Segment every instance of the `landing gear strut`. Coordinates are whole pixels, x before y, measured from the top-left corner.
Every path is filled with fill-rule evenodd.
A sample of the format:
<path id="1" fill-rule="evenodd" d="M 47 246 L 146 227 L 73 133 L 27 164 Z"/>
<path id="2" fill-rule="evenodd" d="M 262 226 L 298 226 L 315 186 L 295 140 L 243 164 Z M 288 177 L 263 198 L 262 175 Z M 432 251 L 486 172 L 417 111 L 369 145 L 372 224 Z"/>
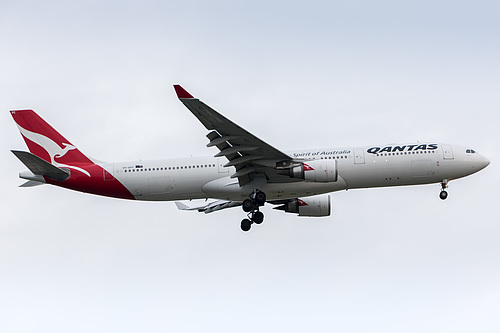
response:
<path id="1" fill-rule="evenodd" d="M 242 231 L 249 231 L 253 223 L 257 224 L 261 224 L 264 219 L 264 214 L 259 211 L 259 207 L 264 205 L 266 201 L 266 196 L 264 192 L 259 191 L 255 190 L 250 196 L 250 198 L 244 200 L 242 204 L 242 208 L 247 214 L 248 218 L 241 221 L 241 227 Z"/>
<path id="2" fill-rule="evenodd" d="M 441 191 L 439 195 L 440 199 L 445 200 L 448 196 L 448 194 L 446 190 L 444 189 L 448 188 L 448 181 L 449 180 L 445 179 L 441 182 L 441 187 L 442 187 Z"/>

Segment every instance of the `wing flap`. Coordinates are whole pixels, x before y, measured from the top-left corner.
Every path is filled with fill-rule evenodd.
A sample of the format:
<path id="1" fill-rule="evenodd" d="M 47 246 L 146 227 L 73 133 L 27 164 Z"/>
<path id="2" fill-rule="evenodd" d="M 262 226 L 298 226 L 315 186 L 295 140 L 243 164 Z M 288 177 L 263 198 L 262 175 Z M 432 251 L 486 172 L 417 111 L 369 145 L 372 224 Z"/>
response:
<path id="1" fill-rule="evenodd" d="M 229 142 L 227 141 L 232 140 L 240 138 L 241 137 L 235 136 L 225 136 L 223 137 L 217 137 L 209 142 L 209 144 L 207 144 L 207 148 L 208 147 L 216 146 L 222 143 Z"/>

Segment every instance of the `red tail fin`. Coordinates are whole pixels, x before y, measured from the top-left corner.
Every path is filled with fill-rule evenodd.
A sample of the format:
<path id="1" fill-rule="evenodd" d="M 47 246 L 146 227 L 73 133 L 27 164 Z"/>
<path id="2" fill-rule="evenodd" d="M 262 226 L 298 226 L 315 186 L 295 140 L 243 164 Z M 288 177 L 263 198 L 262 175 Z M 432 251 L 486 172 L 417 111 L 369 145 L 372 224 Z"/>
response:
<path id="1" fill-rule="evenodd" d="M 41 158 L 50 163 L 55 164 L 94 163 L 82 153 L 66 139 L 46 122 L 37 114 L 32 110 L 17 110 L 11 112 L 15 122 L 16 122 L 23 137 L 31 153 Z"/>

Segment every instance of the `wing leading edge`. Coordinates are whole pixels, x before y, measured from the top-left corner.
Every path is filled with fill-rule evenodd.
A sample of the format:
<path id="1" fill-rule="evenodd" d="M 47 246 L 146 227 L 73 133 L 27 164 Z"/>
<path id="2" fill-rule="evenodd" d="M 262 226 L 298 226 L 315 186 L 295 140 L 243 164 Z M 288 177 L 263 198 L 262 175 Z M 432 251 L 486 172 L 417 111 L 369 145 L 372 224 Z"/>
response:
<path id="1" fill-rule="evenodd" d="M 198 119 L 209 131 L 207 137 L 210 141 L 206 147 L 216 146 L 219 150 L 215 157 L 225 156 L 229 161 L 224 167 L 234 166 L 236 171 L 230 178 L 238 178 L 240 187 L 252 181 L 257 173 L 265 174 L 268 182 L 277 182 L 284 181 L 284 177 L 277 173 L 276 168 L 278 164 L 285 164 L 292 161 L 291 157 L 266 143 L 228 119 L 198 99 L 195 98 L 179 85 L 173 85 L 179 99 Z M 288 176 L 286 181 L 291 181 Z"/>

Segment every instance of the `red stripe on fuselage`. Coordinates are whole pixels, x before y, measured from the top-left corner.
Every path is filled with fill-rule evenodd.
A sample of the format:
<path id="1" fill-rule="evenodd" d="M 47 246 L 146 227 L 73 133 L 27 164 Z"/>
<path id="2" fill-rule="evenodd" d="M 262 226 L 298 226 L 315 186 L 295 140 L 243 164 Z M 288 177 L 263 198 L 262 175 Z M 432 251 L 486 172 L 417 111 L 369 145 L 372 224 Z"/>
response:
<path id="1" fill-rule="evenodd" d="M 78 167 L 90 173 L 90 177 L 80 171 L 70 168 L 71 176 L 67 180 L 60 182 L 45 177 L 47 183 L 65 188 L 88 193 L 110 197 L 135 200 L 135 198 L 125 186 L 115 178 L 113 177 L 109 180 L 109 174 L 105 177 L 107 171 L 97 164 L 82 164 L 72 163 L 72 166 Z"/>

